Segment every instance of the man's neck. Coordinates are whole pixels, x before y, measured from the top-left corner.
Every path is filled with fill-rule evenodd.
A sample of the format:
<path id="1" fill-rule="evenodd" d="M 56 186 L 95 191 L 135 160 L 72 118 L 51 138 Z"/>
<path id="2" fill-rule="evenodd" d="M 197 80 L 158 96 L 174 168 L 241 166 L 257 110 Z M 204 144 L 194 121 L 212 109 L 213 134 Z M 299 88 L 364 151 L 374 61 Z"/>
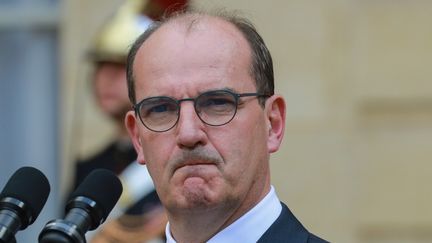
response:
<path id="1" fill-rule="evenodd" d="M 171 235 L 174 237 L 177 243 L 200 243 L 205 242 L 231 224 L 251 209 L 264 198 L 270 189 L 269 185 L 258 198 L 250 199 L 246 199 L 237 205 L 233 205 L 233 203 L 227 203 L 211 209 L 207 208 L 200 210 L 195 208 L 186 212 L 175 214 L 170 214 L 168 211 L 168 217 L 170 224 Z"/>
<path id="2" fill-rule="evenodd" d="M 226 208 L 222 210 L 214 210 L 210 211 L 208 210 L 204 210 L 200 211 L 196 210 L 192 213 L 187 213 L 187 215 L 183 215 L 178 217 L 169 218 L 171 234 L 175 239 L 177 243 L 198 243 L 205 242 L 222 229 L 226 223 L 228 219 L 230 219 L 235 212 L 230 212 L 231 208 Z M 222 215 L 220 214 L 224 211 Z M 178 218 L 179 220 L 175 220 Z"/>

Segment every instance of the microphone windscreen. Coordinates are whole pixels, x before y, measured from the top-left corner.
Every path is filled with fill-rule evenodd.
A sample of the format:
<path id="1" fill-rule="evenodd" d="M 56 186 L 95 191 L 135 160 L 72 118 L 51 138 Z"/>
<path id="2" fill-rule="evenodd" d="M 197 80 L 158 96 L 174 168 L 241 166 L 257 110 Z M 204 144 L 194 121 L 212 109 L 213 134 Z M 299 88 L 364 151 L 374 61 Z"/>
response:
<path id="1" fill-rule="evenodd" d="M 116 175 L 112 172 L 108 170 L 104 169 L 96 169 L 91 172 L 71 195 L 70 200 L 81 196 L 89 198 L 97 203 L 101 207 L 104 219 L 108 216 L 120 197 L 123 189 L 120 181 Z"/>
<path id="2" fill-rule="evenodd" d="M 50 186 L 48 180 L 44 174 L 36 168 L 30 167 L 20 167 L 11 177 L 5 186 L 0 196 L 0 198 L 11 197 L 19 200 L 25 203 L 30 212 L 33 220 L 37 218 L 43 207 L 49 195 L 50 191 Z"/>

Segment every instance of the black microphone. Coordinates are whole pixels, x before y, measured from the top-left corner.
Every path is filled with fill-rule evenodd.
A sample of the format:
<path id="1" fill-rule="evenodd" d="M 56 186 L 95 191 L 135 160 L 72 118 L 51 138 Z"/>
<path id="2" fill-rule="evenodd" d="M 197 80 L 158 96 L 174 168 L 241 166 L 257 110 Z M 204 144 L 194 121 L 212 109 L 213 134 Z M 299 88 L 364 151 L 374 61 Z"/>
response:
<path id="1" fill-rule="evenodd" d="M 103 223 L 117 202 L 122 192 L 122 184 L 115 174 L 108 170 L 104 169 L 96 169 L 89 174 L 72 194 L 66 205 L 66 215 L 64 219 L 50 220 L 45 226 L 39 236 L 39 243 L 86 243 L 85 233 L 90 230 L 96 229 L 99 225 Z"/>
<path id="2" fill-rule="evenodd" d="M 50 193 L 50 186 L 48 180 L 42 172 L 35 168 L 31 167 L 22 167 L 15 172 L 8 181 L 0 195 L 0 242 L 3 243 L 16 242 L 15 235 L 18 230 L 22 230 L 35 221 L 43 207 Z"/>

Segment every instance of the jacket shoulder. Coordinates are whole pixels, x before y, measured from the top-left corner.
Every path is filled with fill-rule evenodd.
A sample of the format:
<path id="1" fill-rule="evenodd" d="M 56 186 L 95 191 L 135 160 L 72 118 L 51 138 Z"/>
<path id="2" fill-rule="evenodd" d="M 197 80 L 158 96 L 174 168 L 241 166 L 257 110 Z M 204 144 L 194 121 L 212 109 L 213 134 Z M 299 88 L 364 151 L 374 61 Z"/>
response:
<path id="1" fill-rule="evenodd" d="M 308 243 L 329 243 L 328 241 L 324 240 L 319 237 L 315 235 L 310 233 L 309 240 L 308 238 Z"/>
<path id="2" fill-rule="evenodd" d="M 281 202 L 282 207 L 282 211 L 277 219 L 263 235 L 258 241 L 258 243 L 268 243 L 272 242 L 285 243 L 325 243 L 328 242 L 308 232 L 292 213 L 285 204 Z"/>

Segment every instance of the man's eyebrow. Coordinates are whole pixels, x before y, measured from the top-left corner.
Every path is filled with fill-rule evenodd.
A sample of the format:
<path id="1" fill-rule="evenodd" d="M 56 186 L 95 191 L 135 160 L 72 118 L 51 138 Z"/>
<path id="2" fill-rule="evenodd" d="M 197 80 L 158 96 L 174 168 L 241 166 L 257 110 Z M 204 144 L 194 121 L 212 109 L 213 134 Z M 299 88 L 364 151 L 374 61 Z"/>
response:
<path id="1" fill-rule="evenodd" d="M 237 93 L 237 91 L 232 88 L 228 87 L 224 87 L 220 88 L 217 88 L 204 90 L 199 92 L 198 95 L 202 94 L 203 93 L 215 91 L 229 91 L 235 93 Z"/>
<path id="2" fill-rule="evenodd" d="M 227 91 L 235 93 L 239 93 L 234 89 L 229 87 L 224 87 L 220 88 L 215 88 L 203 90 L 198 92 L 198 94 L 194 97 L 196 97 L 204 93 L 216 91 Z M 159 95 L 147 96 L 140 100 L 138 103 L 143 100 L 146 99 L 150 98 L 167 97 L 175 99 L 177 99 L 176 97 L 168 95 L 164 95 L 163 94 Z M 191 98 L 195 98 L 193 97 L 188 97 Z"/>

